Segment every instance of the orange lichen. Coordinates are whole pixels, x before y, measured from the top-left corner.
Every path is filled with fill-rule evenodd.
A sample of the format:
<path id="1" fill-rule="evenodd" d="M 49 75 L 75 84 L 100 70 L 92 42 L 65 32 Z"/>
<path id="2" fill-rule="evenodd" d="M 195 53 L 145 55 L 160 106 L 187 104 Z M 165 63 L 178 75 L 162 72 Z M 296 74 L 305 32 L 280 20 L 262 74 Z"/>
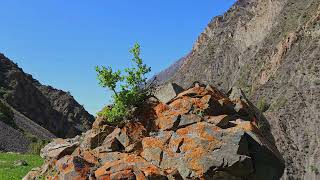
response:
<path id="1" fill-rule="evenodd" d="M 101 177 L 107 174 L 106 168 L 104 166 L 99 168 L 95 171 L 95 177 L 99 178 L 97 177 L 99 177 L 100 180 L 100 176 Z"/>
<path id="2" fill-rule="evenodd" d="M 173 118 L 175 116 L 164 116 L 166 117 L 162 117 L 156 120 L 156 124 L 159 129 L 163 129 L 170 126 L 173 126 L 174 123 Z"/>
<path id="3" fill-rule="evenodd" d="M 97 178 L 99 178 L 99 180 L 111 180 L 111 179 L 110 175 L 104 175 L 98 176 L 96 175 Z"/>
<path id="4" fill-rule="evenodd" d="M 239 124 L 238 123 L 237 128 L 241 128 L 243 130 L 247 132 L 250 131 L 254 131 L 255 128 L 253 127 L 254 125 L 250 122 L 244 122 Z"/>
<path id="5" fill-rule="evenodd" d="M 129 163 L 144 162 L 146 161 L 141 157 L 136 155 L 130 155 L 123 160 L 127 163 Z"/>
<path id="6" fill-rule="evenodd" d="M 163 103 L 159 103 L 154 109 L 156 113 L 157 117 L 161 116 L 162 113 L 168 110 L 169 110 L 169 106 Z"/>
<path id="7" fill-rule="evenodd" d="M 142 143 L 145 150 L 145 148 L 149 148 L 160 147 L 158 148 L 163 149 L 164 142 L 162 142 L 164 141 L 158 138 L 148 137 L 146 138 L 144 138 Z"/>
<path id="8" fill-rule="evenodd" d="M 111 179 L 131 179 L 132 177 L 136 177 L 135 176 L 132 171 L 131 169 L 127 169 L 119 172 L 113 173 L 111 175 Z"/>
<path id="9" fill-rule="evenodd" d="M 189 97 L 184 97 L 180 99 L 178 99 L 169 104 L 170 108 L 175 110 L 181 112 L 182 115 L 182 113 L 186 113 L 192 108 L 193 102 L 192 104 L 192 99 Z"/>
<path id="10" fill-rule="evenodd" d="M 177 130 L 176 133 L 181 136 L 187 135 L 190 131 L 191 127 L 189 125 L 188 127 L 182 128 Z"/>
<path id="11" fill-rule="evenodd" d="M 195 95 L 201 96 L 205 95 L 208 91 L 204 89 L 206 88 L 202 87 L 198 86 L 200 87 L 194 87 L 187 90 L 179 94 L 177 97 L 178 98 L 185 96 L 196 94 Z"/>
<path id="12" fill-rule="evenodd" d="M 97 164 L 98 162 L 97 158 L 89 151 L 84 151 L 82 154 L 83 159 L 88 162 L 92 164 Z"/>
<path id="13" fill-rule="evenodd" d="M 161 174 L 159 168 L 158 168 L 155 166 L 150 164 L 150 165 L 143 167 L 138 168 L 147 176 L 158 175 L 156 174 Z"/>
<path id="14" fill-rule="evenodd" d="M 145 136 L 147 131 L 145 127 L 139 122 L 130 122 L 128 123 L 127 123 L 125 127 L 123 129 L 124 132 L 126 132 L 126 134 L 130 137 L 133 142 L 137 142 L 142 140 Z"/>
<path id="15" fill-rule="evenodd" d="M 201 147 L 196 147 L 190 152 L 185 155 L 184 159 L 186 159 L 188 164 L 188 167 L 193 170 L 199 175 L 202 175 L 204 172 L 204 166 L 198 161 L 203 157 L 205 157 L 207 150 Z"/>

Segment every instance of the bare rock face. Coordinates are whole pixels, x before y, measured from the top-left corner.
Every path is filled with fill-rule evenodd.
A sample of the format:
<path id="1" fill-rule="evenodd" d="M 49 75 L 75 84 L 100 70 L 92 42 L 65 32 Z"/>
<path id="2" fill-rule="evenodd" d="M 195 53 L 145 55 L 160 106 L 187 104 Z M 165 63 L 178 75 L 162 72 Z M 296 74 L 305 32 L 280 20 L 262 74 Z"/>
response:
<path id="1" fill-rule="evenodd" d="M 38 137 L 44 136 L 34 133 L 36 130 L 29 125 L 30 120 L 51 132 L 54 136 L 63 138 L 70 137 L 74 137 L 88 130 L 91 126 L 95 118 L 87 112 L 71 95 L 70 93 L 55 89 L 50 86 L 45 86 L 41 84 L 30 75 L 23 72 L 23 70 L 2 54 L 0 54 L 0 99 L 4 101 L 17 111 L 19 116 L 16 120 L 18 124 L 19 128 L 26 130 L 30 133 Z M 28 122 L 22 120 L 26 118 Z"/>
<path id="2" fill-rule="evenodd" d="M 183 91 L 183 88 L 174 83 L 168 83 L 168 84 L 158 87 L 158 89 L 156 91 L 155 96 L 160 102 L 167 103 L 172 99 L 178 95 L 176 94 L 178 94 Z"/>
<path id="3" fill-rule="evenodd" d="M 229 91 L 231 87 L 238 86 L 247 94 L 249 99 L 256 104 L 266 104 L 265 114 L 271 126 L 271 131 L 275 138 L 276 143 L 286 162 L 286 169 L 283 179 L 296 179 L 315 180 L 320 179 L 319 171 L 320 167 L 320 149 L 319 140 L 320 123 L 319 119 L 320 99 L 320 27 L 319 23 L 320 13 L 320 0 L 314 0 L 238 0 L 224 15 L 216 17 L 211 21 L 205 30 L 199 37 L 190 53 L 183 61 L 179 61 L 179 68 L 174 64 L 175 73 L 171 71 L 166 81 L 162 78 L 162 82 L 171 82 L 176 83 L 186 88 L 195 81 L 213 84 L 225 92 Z M 162 73 L 161 77 L 166 77 Z"/>
<path id="4" fill-rule="evenodd" d="M 31 171 L 28 175 L 29 180 L 39 177 L 46 177 L 50 179 L 95 179 L 99 180 L 110 179 L 202 179 L 229 179 L 239 180 L 243 179 L 254 180 L 277 180 L 282 176 L 284 169 L 284 162 L 274 143 L 273 138 L 263 135 L 271 132 L 265 129 L 260 129 L 258 125 L 262 117 L 256 116 L 255 110 L 251 109 L 249 102 L 244 101 L 238 96 L 233 95 L 231 99 L 213 87 L 196 84 L 195 86 L 175 96 L 166 104 L 159 101 L 146 102 L 151 109 L 143 108 L 137 116 L 132 120 L 123 125 L 112 128 L 102 122 L 99 117 L 93 128 L 76 140 L 55 141 L 42 150 L 47 162 L 40 169 Z M 97 136 L 102 137 L 93 147 L 91 141 L 86 140 Z M 75 151 L 62 154 L 62 149 L 72 146 Z M 62 147 L 57 154 L 57 148 L 52 147 Z M 148 116 L 148 122 L 144 120 Z"/>

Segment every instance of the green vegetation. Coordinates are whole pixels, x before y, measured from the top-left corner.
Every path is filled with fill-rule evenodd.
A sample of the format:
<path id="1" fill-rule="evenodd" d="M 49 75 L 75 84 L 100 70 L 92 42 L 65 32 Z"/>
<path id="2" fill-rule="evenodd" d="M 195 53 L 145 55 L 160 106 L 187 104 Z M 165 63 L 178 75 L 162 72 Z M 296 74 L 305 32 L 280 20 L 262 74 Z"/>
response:
<path id="1" fill-rule="evenodd" d="M 45 140 L 42 140 L 38 139 L 37 141 L 33 142 L 29 145 L 29 153 L 38 155 L 39 153 L 40 155 L 40 150 L 46 146 L 49 142 Z"/>
<path id="2" fill-rule="evenodd" d="M 40 150 L 45 147 L 49 142 L 50 144 L 50 140 L 44 140 L 40 139 L 37 137 L 29 133 L 25 133 L 26 136 L 31 142 L 29 146 L 29 153 L 32 154 L 38 155 L 40 154 Z"/>
<path id="3" fill-rule="evenodd" d="M 3 180 L 20 180 L 33 168 L 38 167 L 42 165 L 43 161 L 40 156 L 36 155 L 14 154 L 16 153 L 0 153 L 0 179 Z M 15 166 L 15 161 L 19 161 L 17 160 L 23 160 L 27 162 L 27 166 Z"/>
<path id="4" fill-rule="evenodd" d="M 236 83 L 237 86 L 243 90 L 243 92 L 244 92 L 246 96 L 251 96 L 252 90 L 252 85 L 249 84 L 247 79 L 248 79 L 247 75 L 251 73 L 247 72 L 250 68 L 249 65 L 245 65 L 245 66 L 240 73 L 241 73 L 240 75 L 241 79 L 240 77 L 239 79 Z"/>
<path id="5" fill-rule="evenodd" d="M 204 110 L 199 109 L 197 110 L 196 110 L 195 114 L 197 114 L 199 116 L 204 117 L 205 113 Z"/>
<path id="6" fill-rule="evenodd" d="M 14 121 L 14 114 L 12 110 L 5 104 L 1 101 L 0 102 L 0 121 L 2 121 L 12 127 L 16 129 L 17 129 L 17 126 Z"/>
<path id="7" fill-rule="evenodd" d="M 270 131 L 270 128 L 268 124 L 262 120 L 258 120 L 257 123 L 257 127 L 260 131 L 265 132 Z"/>
<path id="8" fill-rule="evenodd" d="M 136 67 L 126 68 L 123 73 L 119 70 L 115 71 L 110 67 L 106 67 L 102 66 L 101 68 L 97 66 L 96 69 L 98 76 L 99 83 L 102 87 L 106 87 L 114 93 L 112 97 L 113 99 L 113 106 L 105 108 L 97 114 L 104 117 L 110 122 L 118 122 L 123 120 L 131 115 L 133 109 L 141 104 L 144 100 L 149 94 L 148 88 L 145 88 L 147 83 L 147 78 L 144 76 L 151 71 L 151 68 L 144 64 L 140 57 L 140 53 L 141 53 L 139 44 L 135 44 L 133 48 L 129 51 L 134 55 L 132 61 L 135 63 Z"/>
<path id="9" fill-rule="evenodd" d="M 312 172 L 316 174 L 317 175 L 320 173 L 317 167 L 312 165 L 313 166 L 310 166 Z"/>
<path id="10" fill-rule="evenodd" d="M 274 111 L 277 110 L 286 105 L 287 101 L 284 96 L 280 96 L 279 98 L 274 101 L 271 105 L 269 109 L 270 111 Z"/>
<path id="11" fill-rule="evenodd" d="M 266 101 L 264 98 L 262 98 L 258 101 L 257 105 L 258 109 L 262 112 L 266 112 L 269 108 L 270 106 Z"/>

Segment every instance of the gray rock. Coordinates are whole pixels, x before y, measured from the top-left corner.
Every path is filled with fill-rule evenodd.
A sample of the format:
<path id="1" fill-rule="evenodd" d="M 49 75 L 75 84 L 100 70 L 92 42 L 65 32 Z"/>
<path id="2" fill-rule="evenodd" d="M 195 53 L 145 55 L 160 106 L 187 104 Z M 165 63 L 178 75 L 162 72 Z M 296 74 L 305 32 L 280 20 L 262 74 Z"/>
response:
<path id="1" fill-rule="evenodd" d="M 85 133 L 82 139 L 83 139 L 80 145 L 80 148 L 84 150 L 93 149 L 101 145 L 105 139 L 115 128 L 111 126 L 107 125 L 103 125 L 103 126 L 93 128 Z"/>
<path id="2" fill-rule="evenodd" d="M 76 137 L 72 139 L 56 139 L 52 142 L 47 145 L 42 149 L 41 148 L 40 156 L 43 158 L 48 160 L 53 159 L 59 159 L 67 155 L 71 155 L 76 148 L 80 145 L 80 137 L 76 136 L 78 137 Z"/>
<path id="3" fill-rule="evenodd" d="M 230 123 L 229 122 L 231 119 L 231 117 L 227 115 L 222 115 L 218 116 L 210 116 L 206 121 L 215 125 L 221 128 L 226 128 L 228 127 Z"/>
<path id="4" fill-rule="evenodd" d="M 200 122 L 204 119 L 201 116 L 193 114 L 185 114 L 187 115 L 182 115 L 178 124 L 178 125 L 177 129 L 178 128 L 184 127 L 198 122 Z"/>
<path id="5" fill-rule="evenodd" d="M 28 166 L 28 163 L 24 160 L 18 160 L 14 162 L 14 166 Z"/>
<path id="6" fill-rule="evenodd" d="M 24 178 L 21 179 L 24 180 L 37 180 L 38 179 L 37 176 L 40 172 L 42 170 L 39 168 L 34 168 L 29 172 L 28 173 Z"/>
<path id="7" fill-rule="evenodd" d="M 174 98 L 180 93 L 183 91 L 183 88 L 182 88 L 178 85 L 174 83 L 171 83 L 164 85 L 158 88 L 155 93 L 155 96 L 160 102 L 167 103 Z"/>
<path id="8" fill-rule="evenodd" d="M 198 123 L 179 129 L 170 136 L 170 142 L 165 141 L 162 136 L 158 138 L 163 143 L 159 143 L 157 139 L 152 140 L 148 139 L 149 142 L 154 141 L 157 146 L 152 146 L 144 145 L 143 157 L 148 161 L 160 166 L 164 169 L 171 167 L 176 167 L 181 177 L 185 179 L 197 177 L 197 172 L 204 172 L 206 177 L 218 176 L 217 172 L 222 171 L 226 172 L 230 175 L 231 179 L 238 179 L 245 176 L 249 179 L 257 179 L 261 180 L 274 179 L 279 179 L 282 175 L 284 167 L 284 163 L 279 153 L 274 145 L 262 137 L 253 133 L 248 133 L 239 128 L 232 130 L 217 130 L 217 126 L 204 122 L 198 122 Z M 244 126 L 249 126 L 251 122 L 242 122 Z M 162 149 L 167 146 L 170 149 Z"/>

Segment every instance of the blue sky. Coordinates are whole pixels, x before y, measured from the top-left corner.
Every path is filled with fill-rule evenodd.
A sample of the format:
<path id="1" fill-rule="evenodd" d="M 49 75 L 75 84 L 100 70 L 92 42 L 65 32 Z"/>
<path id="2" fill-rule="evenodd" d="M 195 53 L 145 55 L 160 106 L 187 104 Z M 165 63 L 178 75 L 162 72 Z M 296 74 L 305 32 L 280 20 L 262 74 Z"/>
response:
<path id="1" fill-rule="evenodd" d="M 14 61 L 27 72 L 31 74 L 42 83 L 67 91 L 71 92 L 78 102 L 83 105 L 90 113 L 94 114 L 110 101 L 110 92 L 98 86 L 94 65 L 104 65 L 122 69 L 130 65 L 130 55 L 128 51 L 135 42 L 139 42 L 142 48 L 142 56 L 145 63 L 152 67 L 152 75 L 164 69 L 191 50 L 193 44 L 199 35 L 214 16 L 223 14 L 236 0 L 203 0 L 199 1 L 185 0 L 89 0 L 1 0 L 0 52 Z"/>

